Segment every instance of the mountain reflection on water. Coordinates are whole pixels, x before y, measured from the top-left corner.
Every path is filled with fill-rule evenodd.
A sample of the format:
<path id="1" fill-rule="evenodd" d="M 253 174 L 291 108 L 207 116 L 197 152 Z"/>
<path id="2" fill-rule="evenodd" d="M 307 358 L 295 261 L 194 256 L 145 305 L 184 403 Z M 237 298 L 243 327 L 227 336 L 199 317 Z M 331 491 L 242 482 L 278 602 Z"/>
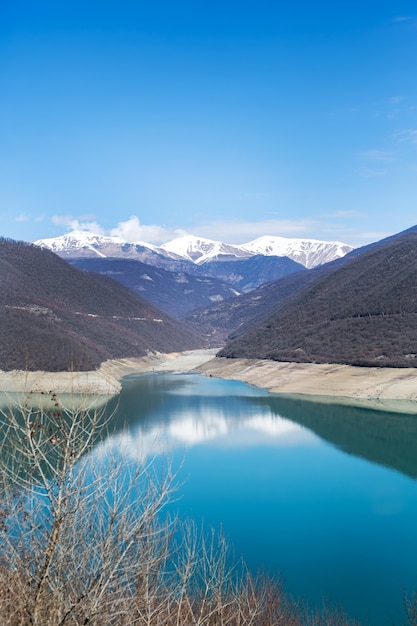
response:
<path id="1" fill-rule="evenodd" d="M 115 431 L 111 438 L 111 445 L 123 443 L 133 456 L 140 457 L 149 453 L 161 453 L 190 447 L 204 442 L 222 446 L 291 445 L 313 440 L 312 433 L 347 453 L 398 471 L 413 478 L 417 478 L 417 415 L 397 413 L 346 405 L 329 404 L 295 397 L 280 396 L 233 381 L 227 381 L 227 396 L 224 385 L 213 385 L 214 380 L 195 375 L 132 376 L 125 378 L 113 425 Z M 114 410 L 114 399 L 110 406 Z"/>
<path id="2" fill-rule="evenodd" d="M 400 472 L 412 478 L 417 478 L 417 414 L 384 411 L 347 405 L 308 400 L 300 396 L 281 396 L 234 381 L 217 381 L 197 375 L 143 375 L 125 377 L 120 397 L 113 397 L 108 400 L 105 413 L 112 416 L 109 426 L 110 435 L 106 441 L 98 444 L 100 448 L 121 445 L 136 459 L 142 460 L 149 454 L 160 454 L 209 442 L 213 445 L 232 447 L 267 445 L 296 445 L 308 440 L 311 446 L 314 440 L 312 433 L 344 452 Z M 19 394 L 0 394 L 0 410 L 7 412 L 23 401 Z M 88 397 L 64 394 L 58 397 L 63 406 L 89 405 Z M 91 399 L 92 408 L 105 402 L 103 397 L 99 400 Z M 35 403 L 46 398 L 34 394 L 31 400 Z"/>
<path id="3" fill-rule="evenodd" d="M 299 425 L 308 428 L 324 440 L 336 446 L 342 451 L 398 471 L 413 478 L 417 478 L 417 415 L 396 413 L 352 406 L 331 404 L 274 396 L 258 399 L 261 405 L 266 404 L 273 414 L 279 414 Z"/>
<path id="4" fill-rule="evenodd" d="M 311 401 L 297 397 L 283 397 L 234 381 L 219 380 L 193 375 L 176 376 L 158 375 L 125 378 L 116 416 L 117 430 L 99 450 L 105 454 L 114 446 L 121 447 L 130 457 L 142 460 L 149 455 L 168 454 L 175 466 L 181 465 L 181 493 L 174 505 L 181 518 L 188 518 L 224 529 L 238 555 L 242 554 L 251 571 L 263 568 L 275 575 L 282 574 L 289 592 L 314 605 L 325 599 L 334 604 L 341 603 L 349 614 L 372 626 L 403 623 L 403 594 L 417 589 L 417 570 L 414 557 L 417 547 L 417 416 Z"/>
<path id="5" fill-rule="evenodd" d="M 252 571 L 263 568 L 275 575 L 282 575 L 289 592 L 315 606 L 324 599 L 333 604 L 341 603 L 350 615 L 371 626 L 383 626 L 403 623 L 403 595 L 417 589 L 417 569 L 415 565 L 417 540 L 417 416 L 275 395 L 239 382 L 189 375 L 149 375 L 126 377 L 120 397 L 109 399 L 105 410 L 110 418 L 108 438 L 97 443 L 91 456 L 104 461 L 114 453 L 141 462 L 152 458 L 172 461 L 174 470 L 181 468 L 179 497 L 172 504 L 180 519 L 191 518 L 205 526 L 222 527 L 238 555 L 242 555 Z"/>
<path id="6" fill-rule="evenodd" d="M 114 422 L 115 431 L 104 444 L 104 448 L 121 446 L 124 451 L 133 457 L 142 460 L 148 455 L 169 453 L 180 450 L 184 451 L 200 444 L 227 447 L 240 447 L 262 445 L 294 445 L 312 437 L 305 428 L 277 414 L 266 404 L 259 402 L 267 392 L 238 383 L 228 381 L 227 396 L 223 385 L 215 385 L 213 380 L 195 375 L 173 375 L 129 377 L 125 379 Z"/>

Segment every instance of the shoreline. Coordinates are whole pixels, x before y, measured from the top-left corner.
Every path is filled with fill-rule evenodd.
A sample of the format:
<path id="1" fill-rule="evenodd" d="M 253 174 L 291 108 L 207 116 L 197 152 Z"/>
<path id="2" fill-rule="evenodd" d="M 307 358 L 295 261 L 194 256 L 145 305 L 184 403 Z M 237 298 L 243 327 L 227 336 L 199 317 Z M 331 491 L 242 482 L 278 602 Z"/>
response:
<path id="1" fill-rule="evenodd" d="M 153 353 L 141 358 L 130 358 L 105 361 L 98 370 L 83 372 L 44 372 L 0 371 L 0 394 L 43 394 L 47 393 L 107 396 L 119 395 L 122 385 L 122 380 L 125 376 L 152 373 L 194 373 L 217 378 L 236 380 L 266 389 L 272 393 L 288 396 L 296 396 L 318 402 L 356 405 L 375 409 L 417 413 L 417 368 L 386 368 L 358 367 L 334 364 L 312 364 L 245 359 L 230 359 L 215 357 L 216 349 L 207 349 L 166 354 Z"/>
<path id="2" fill-rule="evenodd" d="M 324 403 L 345 404 L 381 410 L 409 413 L 417 413 L 417 368 L 388 368 L 360 367 L 336 364 L 317 364 L 245 359 L 229 359 L 218 357 L 196 368 L 199 373 L 209 376 L 240 381 L 263 388 L 275 394 L 302 398 L 306 400 Z"/>
<path id="3" fill-rule="evenodd" d="M 192 370 L 213 358 L 218 349 L 199 350 L 165 354 L 161 353 L 151 353 L 144 357 L 136 358 L 115 359 L 103 362 L 98 370 L 69 372 L 56 372 L 32 371 L 26 372 L 18 370 L 8 371 L 0 371 L 0 393 L 47 394 L 52 392 L 58 394 L 78 394 L 110 396 L 119 394 L 122 387 L 122 379 L 126 376 L 130 375 L 162 372 L 167 373 L 186 373 Z"/>

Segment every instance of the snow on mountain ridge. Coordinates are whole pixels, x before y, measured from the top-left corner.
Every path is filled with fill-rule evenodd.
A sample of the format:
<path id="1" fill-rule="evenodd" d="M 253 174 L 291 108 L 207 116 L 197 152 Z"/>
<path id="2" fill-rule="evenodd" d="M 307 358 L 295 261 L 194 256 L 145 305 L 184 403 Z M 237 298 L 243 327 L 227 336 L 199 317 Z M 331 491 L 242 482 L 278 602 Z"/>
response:
<path id="1" fill-rule="evenodd" d="M 275 236 L 262 236 L 241 246 L 253 254 L 261 254 L 267 256 L 286 256 L 304 265 L 305 267 L 310 268 L 344 256 L 353 249 L 353 247 L 338 241 L 327 241 L 311 239 L 290 238 L 286 238 Z"/>
<path id="2" fill-rule="evenodd" d="M 161 245 L 161 249 L 178 255 L 199 265 L 209 260 L 217 258 L 223 258 L 227 256 L 234 258 L 243 258 L 251 256 L 239 246 L 229 244 L 205 238 L 197 237 L 192 235 L 188 235 L 173 240 Z"/>
<path id="3" fill-rule="evenodd" d="M 162 244 L 160 247 L 143 242 L 128 243 L 120 238 L 94 234 L 83 231 L 73 231 L 61 237 L 37 240 L 34 245 L 46 247 L 63 256 L 95 256 L 121 258 L 126 258 L 137 253 L 136 247 L 148 250 L 145 254 L 154 253 L 176 260 L 184 260 L 200 265 L 212 260 L 230 260 L 245 259 L 255 255 L 287 257 L 310 268 L 342 257 L 354 248 L 341 242 L 333 242 L 310 239 L 287 238 L 275 236 L 263 236 L 243 244 L 235 245 L 191 235 L 183 236 Z"/>
<path id="4" fill-rule="evenodd" d="M 71 232 L 56 238 L 47 238 L 41 239 L 35 242 L 35 245 L 44 246 L 57 251 L 59 250 L 76 249 L 80 248 L 84 246 L 101 245 L 104 243 L 124 243 L 123 240 L 117 237 L 113 237 L 101 235 L 79 230 L 75 230 Z"/>
<path id="5" fill-rule="evenodd" d="M 157 250 L 156 246 L 142 242 L 137 242 L 133 244 L 129 244 L 119 237 L 115 237 L 97 234 L 79 230 L 75 230 L 61 236 L 54 238 L 46 238 L 35 241 L 34 244 L 40 247 L 45 247 L 56 253 L 76 253 L 76 251 L 91 251 L 94 256 L 107 257 L 108 255 L 102 252 L 109 246 L 112 250 L 115 246 L 118 248 L 129 246 L 140 246 L 153 251 Z"/>

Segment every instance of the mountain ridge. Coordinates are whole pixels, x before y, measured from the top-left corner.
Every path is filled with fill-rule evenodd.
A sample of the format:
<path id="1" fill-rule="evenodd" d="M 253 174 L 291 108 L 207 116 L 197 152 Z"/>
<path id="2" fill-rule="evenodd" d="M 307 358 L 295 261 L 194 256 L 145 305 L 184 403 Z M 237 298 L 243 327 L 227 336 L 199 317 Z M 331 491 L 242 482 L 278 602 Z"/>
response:
<path id="1" fill-rule="evenodd" d="M 345 243 L 310 239 L 302 239 L 265 236 L 243 244 L 227 244 L 223 242 L 192 235 L 183 236 L 158 246 L 143 242 L 129 243 L 119 238 L 93 234 L 82 231 L 73 231 L 59 237 L 41 239 L 34 242 L 36 246 L 48 248 L 63 257 L 89 256 L 121 258 L 135 258 L 143 262 L 163 262 L 168 260 L 181 261 L 199 265 L 215 260 L 226 261 L 249 258 L 257 255 L 287 257 L 309 268 L 314 267 L 343 256 L 354 248 Z"/>

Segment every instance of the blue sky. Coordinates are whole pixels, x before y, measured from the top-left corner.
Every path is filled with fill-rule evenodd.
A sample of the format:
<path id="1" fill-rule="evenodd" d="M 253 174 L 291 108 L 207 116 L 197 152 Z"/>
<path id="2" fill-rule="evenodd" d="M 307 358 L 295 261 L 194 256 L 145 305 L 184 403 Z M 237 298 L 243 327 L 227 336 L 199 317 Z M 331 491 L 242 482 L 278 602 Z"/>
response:
<path id="1" fill-rule="evenodd" d="M 417 5 L 415 0 L 275 0 L 190 0 L 99 0 L 1 0 L 0 11 L 0 235 L 29 241 L 59 235 L 76 227 L 159 244 L 184 232 L 240 244 L 263 234 L 335 240 L 358 246 L 417 224 Z"/>

